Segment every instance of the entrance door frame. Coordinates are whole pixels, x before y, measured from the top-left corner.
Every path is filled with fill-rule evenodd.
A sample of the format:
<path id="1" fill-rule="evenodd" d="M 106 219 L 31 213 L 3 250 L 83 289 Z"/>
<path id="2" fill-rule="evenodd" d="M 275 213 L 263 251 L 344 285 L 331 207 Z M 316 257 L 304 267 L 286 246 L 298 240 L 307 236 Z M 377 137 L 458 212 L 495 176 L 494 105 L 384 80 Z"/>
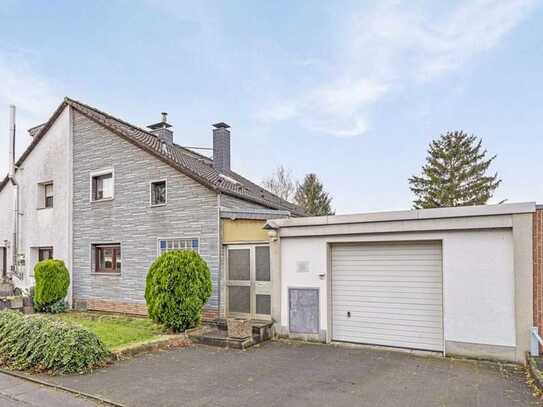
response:
<path id="1" fill-rule="evenodd" d="M 270 281 L 256 281 L 256 247 L 270 247 L 270 243 L 265 243 L 237 244 L 231 244 L 225 245 L 225 284 L 226 288 L 225 293 L 225 312 L 227 317 L 264 320 L 271 320 L 271 305 L 273 304 L 272 293 L 272 274 L 270 269 Z M 250 280 L 229 280 L 229 252 L 232 250 L 249 250 L 250 256 Z M 250 286 L 250 313 L 242 313 L 230 312 L 229 307 L 229 286 Z M 270 314 L 256 314 L 256 295 L 270 295 Z"/>

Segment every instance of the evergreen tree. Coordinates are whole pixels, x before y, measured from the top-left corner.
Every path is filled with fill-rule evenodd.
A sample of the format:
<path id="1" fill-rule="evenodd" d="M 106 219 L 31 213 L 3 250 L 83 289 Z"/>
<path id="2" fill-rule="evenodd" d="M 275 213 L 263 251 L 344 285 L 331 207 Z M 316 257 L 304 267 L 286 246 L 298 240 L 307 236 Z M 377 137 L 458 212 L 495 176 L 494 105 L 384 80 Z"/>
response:
<path id="1" fill-rule="evenodd" d="M 491 175 L 485 175 L 496 155 L 486 159 L 487 150 L 482 149 L 482 140 L 460 131 L 446 133 L 430 143 L 426 163 L 422 169 L 422 176 L 412 176 L 409 180 L 410 188 L 416 196 L 414 203 L 415 208 L 453 207 L 458 206 L 483 205 L 487 203 L 501 182 L 497 174 Z"/>
<path id="2" fill-rule="evenodd" d="M 323 184 L 319 180 L 316 174 L 311 173 L 311 174 L 306 175 L 302 184 L 298 184 L 294 199 L 296 204 L 304 209 L 307 214 L 312 216 L 333 215 L 334 213 L 331 207 L 332 198 L 324 190 Z"/>

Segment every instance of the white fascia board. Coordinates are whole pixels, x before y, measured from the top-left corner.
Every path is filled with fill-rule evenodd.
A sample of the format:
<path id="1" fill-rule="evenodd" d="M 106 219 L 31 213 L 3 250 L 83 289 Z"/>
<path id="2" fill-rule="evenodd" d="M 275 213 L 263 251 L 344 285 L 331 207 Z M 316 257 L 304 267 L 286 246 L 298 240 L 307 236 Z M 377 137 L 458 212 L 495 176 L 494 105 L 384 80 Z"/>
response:
<path id="1" fill-rule="evenodd" d="M 464 207 L 441 208 L 400 211 L 394 211 L 344 215 L 282 219 L 275 219 L 268 222 L 267 227 L 271 229 L 306 226 L 313 226 L 366 223 L 416 220 L 475 217 L 505 215 L 509 215 L 523 213 L 532 213 L 536 211 L 536 206 L 535 202 L 528 202 L 524 203 L 517 203 L 493 205 L 487 205 Z"/>
<path id="2" fill-rule="evenodd" d="M 486 229 L 511 229 L 513 225 L 512 215 L 497 215 L 495 216 L 430 219 L 424 219 L 404 220 L 384 222 L 369 222 L 334 224 L 279 228 L 279 237 L 324 236 L 393 233 L 445 231 L 452 231 Z"/>

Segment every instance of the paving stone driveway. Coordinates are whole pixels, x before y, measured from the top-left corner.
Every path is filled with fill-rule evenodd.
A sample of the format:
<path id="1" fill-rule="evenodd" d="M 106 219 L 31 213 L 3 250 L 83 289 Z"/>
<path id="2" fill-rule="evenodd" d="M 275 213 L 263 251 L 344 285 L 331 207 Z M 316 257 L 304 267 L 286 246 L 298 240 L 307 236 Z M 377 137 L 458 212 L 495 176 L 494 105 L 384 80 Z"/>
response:
<path id="1" fill-rule="evenodd" d="M 418 356 L 407 353 L 371 349 L 279 342 L 271 342 L 245 352 L 198 346 L 177 350 L 160 352 L 117 363 L 112 367 L 87 376 L 60 377 L 52 379 L 61 384 L 87 392 L 101 395 L 129 406 L 325 406 L 418 407 L 434 406 L 461 407 L 483 407 L 540 406 L 527 385 L 524 369 L 516 366 L 491 363 Z"/>

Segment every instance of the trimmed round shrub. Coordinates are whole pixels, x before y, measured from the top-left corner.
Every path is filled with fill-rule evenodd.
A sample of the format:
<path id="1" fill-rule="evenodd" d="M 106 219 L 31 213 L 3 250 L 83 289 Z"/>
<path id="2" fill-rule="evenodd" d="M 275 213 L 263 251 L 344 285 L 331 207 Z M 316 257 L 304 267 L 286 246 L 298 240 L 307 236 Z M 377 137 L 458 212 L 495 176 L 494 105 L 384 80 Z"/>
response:
<path id="1" fill-rule="evenodd" d="M 102 366 L 109 360 L 110 354 L 101 340 L 92 332 L 80 326 L 55 319 L 51 317 L 36 315 L 26 316 L 16 311 L 0 311 L 0 364 L 18 370 L 32 370 L 38 372 L 48 372 L 52 374 L 66 374 L 85 373 L 96 367 Z"/>
<path id="2" fill-rule="evenodd" d="M 177 332 L 195 327 L 200 321 L 202 310 L 210 296 L 212 291 L 211 275 L 207 264 L 198 253 L 191 251 L 168 251 L 160 256 L 151 266 L 147 276 L 146 283 L 145 297 L 150 318 Z"/>
<path id="3" fill-rule="evenodd" d="M 63 309 L 58 303 L 63 303 L 68 291 L 70 283 L 70 278 L 69 273 L 63 261 L 52 259 L 38 262 L 34 269 L 35 283 L 34 306 L 35 310 L 39 312 L 48 312 Z"/>

